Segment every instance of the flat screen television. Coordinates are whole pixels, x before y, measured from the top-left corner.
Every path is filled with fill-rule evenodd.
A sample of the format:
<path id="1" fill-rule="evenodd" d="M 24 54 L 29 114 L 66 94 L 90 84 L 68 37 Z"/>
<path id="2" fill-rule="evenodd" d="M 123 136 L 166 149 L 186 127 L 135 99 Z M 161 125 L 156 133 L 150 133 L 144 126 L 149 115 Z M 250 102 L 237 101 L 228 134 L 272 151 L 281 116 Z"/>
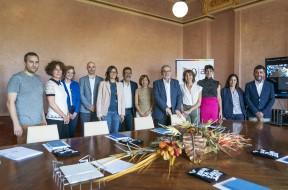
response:
<path id="1" fill-rule="evenodd" d="M 277 98 L 288 98 L 288 57 L 276 57 L 274 58 L 266 58 L 265 60 L 266 72 L 267 80 L 268 80 L 274 84 L 275 96 Z"/>

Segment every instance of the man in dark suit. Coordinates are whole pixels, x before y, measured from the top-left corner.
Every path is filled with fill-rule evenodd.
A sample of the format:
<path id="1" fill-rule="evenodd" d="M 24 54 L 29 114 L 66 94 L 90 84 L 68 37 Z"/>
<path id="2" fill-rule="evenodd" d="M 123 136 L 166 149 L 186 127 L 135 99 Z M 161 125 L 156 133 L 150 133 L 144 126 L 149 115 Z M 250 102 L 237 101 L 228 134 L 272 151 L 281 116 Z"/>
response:
<path id="1" fill-rule="evenodd" d="M 246 84 L 245 91 L 245 97 L 247 105 L 248 110 L 247 111 L 248 119 L 252 121 L 260 121 L 267 122 L 271 121 L 272 107 L 275 101 L 274 91 L 274 87 L 273 84 L 265 80 L 265 67 L 261 65 L 259 65 L 254 68 L 254 76 L 255 80 L 250 82 Z"/>
<path id="2" fill-rule="evenodd" d="M 125 67 L 123 70 L 123 80 L 121 81 L 123 84 L 125 103 L 125 115 L 124 120 L 122 124 L 121 131 L 129 131 L 133 130 L 133 122 L 135 115 L 136 117 L 135 100 L 135 94 L 136 90 L 138 87 L 137 83 L 133 81 L 131 81 L 132 71 L 133 70 L 129 67 Z"/>
<path id="3" fill-rule="evenodd" d="M 86 122 L 97 121 L 96 112 L 96 104 L 98 92 L 99 84 L 104 79 L 96 75 L 96 67 L 95 63 L 91 61 L 87 63 L 87 67 L 88 75 L 80 78 L 79 82 L 80 88 L 80 97 L 81 101 L 80 112 L 80 117 L 82 128 L 82 134 L 84 130 L 84 123 Z"/>
<path id="4" fill-rule="evenodd" d="M 161 79 L 154 81 L 153 85 L 154 107 L 152 115 L 154 119 L 154 120 L 156 127 L 159 123 L 165 125 L 170 125 L 170 116 L 176 113 L 180 118 L 181 114 L 182 95 L 179 83 L 176 79 L 171 79 L 171 68 L 169 65 L 166 65 L 162 66 L 161 71 L 162 79 Z"/>

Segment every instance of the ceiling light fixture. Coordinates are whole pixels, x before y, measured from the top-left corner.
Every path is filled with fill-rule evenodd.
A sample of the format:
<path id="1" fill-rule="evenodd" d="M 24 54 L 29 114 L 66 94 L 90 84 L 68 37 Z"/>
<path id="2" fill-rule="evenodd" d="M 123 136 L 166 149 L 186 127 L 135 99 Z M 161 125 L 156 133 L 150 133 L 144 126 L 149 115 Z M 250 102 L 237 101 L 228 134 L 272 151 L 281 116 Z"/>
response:
<path id="1" fill-rule="evenodd" d="M 184 1 L 186 0 L 179 0 L 175 2 L 172 8 L 172 11 L 174 15 L 175 16 L 179 18 L 181 18 L 185 16 L 188 12 L 188 7 L 186 2 Z"/>

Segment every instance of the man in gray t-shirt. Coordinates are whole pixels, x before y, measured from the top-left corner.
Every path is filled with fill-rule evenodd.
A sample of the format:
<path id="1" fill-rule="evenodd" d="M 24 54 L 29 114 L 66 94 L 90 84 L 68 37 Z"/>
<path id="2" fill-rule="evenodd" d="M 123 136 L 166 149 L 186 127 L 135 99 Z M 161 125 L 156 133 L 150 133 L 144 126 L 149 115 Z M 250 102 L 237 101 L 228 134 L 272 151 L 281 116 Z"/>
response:
<path id="1" fill-rule="evenodd" d="M 7 106 L 13 123 L 14 133 L 17 137 L 17 143 L 20 144 L 26 143 L 27 133 L 27 127 L 35 125 L 46 124 L 46 122 L 43 107 L 43 84 L 40 79 L 40 78 L 36 73 L 39 67 L 39 56 L 33 52 L 28 52 L 24 57 L 25 67 L 24 71 L 16 73 L 10 79 L 7 86 L 8 94 Z"/>

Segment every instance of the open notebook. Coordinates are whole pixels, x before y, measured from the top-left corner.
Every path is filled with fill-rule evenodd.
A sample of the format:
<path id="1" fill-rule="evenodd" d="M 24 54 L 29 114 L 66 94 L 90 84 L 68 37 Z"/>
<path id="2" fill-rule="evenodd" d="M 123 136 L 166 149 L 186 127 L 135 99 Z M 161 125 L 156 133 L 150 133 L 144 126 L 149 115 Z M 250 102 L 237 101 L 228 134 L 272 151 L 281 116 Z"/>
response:
<path id="1" fill-rule="evenodd" d="M 109 158 L 105 158 L 91 162 L 91 163 L 97 167 L 98 167 L 112 174 L 118 173 L 127 169 L 133 166 L 135 164 L 121 160 L 115 159 L 112 158 L 114 157 L 107 157 Z"/>
<path id="2" fill-rule="evenodd" d="M 99 178 L 104 176 L 99 170 L 90 163 L 88 162 L 84 162 L 86 163 L 75 164 L 73 165 L 61 166 L 60 169 L 69 183 L 70 184 L 74 184 L 88 181 Z"/>

